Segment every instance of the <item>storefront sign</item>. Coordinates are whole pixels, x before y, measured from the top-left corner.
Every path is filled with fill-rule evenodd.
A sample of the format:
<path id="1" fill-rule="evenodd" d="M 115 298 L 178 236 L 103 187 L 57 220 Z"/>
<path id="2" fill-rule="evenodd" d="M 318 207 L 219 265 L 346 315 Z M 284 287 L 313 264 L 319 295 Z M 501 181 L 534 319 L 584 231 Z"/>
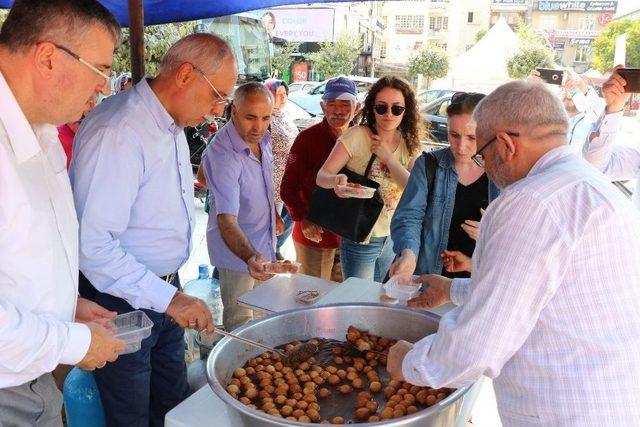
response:
<path id="1" fill-rule="evenodd" d="M 540 0 L 538 3 L 538 10 L 542 12 L 609 12 L 616 12 L 617 8 L 617 0 L 605 1 L 590 1 L 568 0 Z"/>
<path id="2" fill-rule="evenodd" d="M 270 33 L 274 39 L 298 42 L 312 42 L 333 41 L 334 17 L 334 9 L 312 8 L 298 8 L 296 9 L 275 9 L 269 10 L 267 19 L 263 18 L 263 22 L 267 22 L 265 25 L 269 24 L 269 18 L 273 17 L 273 26 Z"/>
<path id="3" fill-rule="evenodd" d="M 576 38 L 572 38 L 569 40 L 569 44 L 573 46 L 590 46 L 592 43 L 593 39 Z"/>

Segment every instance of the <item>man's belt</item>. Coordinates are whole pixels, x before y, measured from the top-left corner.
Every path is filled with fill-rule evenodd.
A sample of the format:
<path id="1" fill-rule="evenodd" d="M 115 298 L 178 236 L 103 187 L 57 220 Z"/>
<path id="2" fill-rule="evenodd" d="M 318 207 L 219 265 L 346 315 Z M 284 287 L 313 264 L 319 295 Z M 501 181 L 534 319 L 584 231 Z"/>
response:
<path id="1" fill-rule="evenodd" d="M 161 277 L 161 279 L 170 284 L 173 284 L 173 282 L 177 274 L 177 272 L 175 272 L 168 275 Z"/>

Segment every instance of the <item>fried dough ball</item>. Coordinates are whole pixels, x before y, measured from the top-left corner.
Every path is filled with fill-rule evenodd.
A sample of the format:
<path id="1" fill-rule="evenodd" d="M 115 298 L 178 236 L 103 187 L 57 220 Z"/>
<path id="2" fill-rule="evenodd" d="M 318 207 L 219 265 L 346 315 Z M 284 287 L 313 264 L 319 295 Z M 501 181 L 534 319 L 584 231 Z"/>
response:
<path id="1" fill-rule="evenodd" d="M 368 419 L 371 414 L 370 413 L 369 409 L 365 408 L 360 408 L 355 411 L 355 417 L 360 421 L 364 421 Z"/>
<path id="2" fill-rule="evenodd" d="M 346 394 L 350 393 L 352 391 L 352 387 L 351 386 L 347 384 L 342 384 L 338 389 L 341 393 Z"/>
<path id="3" fill-rule="evenodd" d="M 340 379 L 342 379 L 346 378 L 347 372 L 345 370 L 341 369 L 337 371 L 336 374 Z"/>
<path id="4" fill-rule="evenodd" d="M 413 414 L 414 413 L 418 411 L 417 407 L 415 406 L 409 406 L 406 411 L 407 415 Z"/>
<path id="5" fill-rule="evenodd" d="M 313 409 L 309 409 L 306 413 L 307 417 L 313 422 L 316 422 L 320 421 L 321 417 L 318 411 Z"/>
<path id="6" fill-rule="evenodd" d="M 328 383 L 332 385 L 337 385 L 340 381 L 340 379 L 338 375 L 331 375 L 327 380 Z"/>
<path id="7" fill-rule="evenodd" d="M 337 416 L 337 417 L 332 418 L 331 423 L 332 424 L 344 424 L 344 418 L 342 417 Z"/>
<path id="8" fill-rule="evenodd" d="M 353 380 L 352 383 L 353 388 L 358 389 L 359 389 L 363 388 L 364 384 L 362 379 L 358 378 L 357 378 Z"/>
<path id="9" fill-rule="evenodd" d="M 239 386 L 235 384 L 231 384 L 227 386 L 226 391 L 231 394 L 237 395 L 240 391 Z"/>
<path id="10" fill-rule="evenodd" d="M 331 391 L 327 388 L 322 388 L 318 390 L 318 397 L 323 398 L 325 398 L 331 395 Z"/>
<path id="11" fill-rule="evenodd" d="M 369 386 L 370 391 L 374 393 L 375 393 L 379 392 L 382 388 L 382 384 L 380 382 L 376 381 L 372 381 Z"/>
<path id="12" fill-rule="evenodd" d="M 284 405 L 280 410 L 280 412 L 284 417 L 288 417 L 289 416 L 293 413 L 293 409 L 292 407 L 288 405 Z"/>
<path id="13" fill-rule="evenodd" d="M 383 392 L 385 396 L 387 399 L 396 394 L 396 389 L 395 388 L 391 386 L 386 386 L 388 387 L 385 387 Z"/>
<path id="14" fill-rule="evenodd" d="M 386 420 L 394 418 L 393 409 L 389 407 L 387 407 L 380 413 L 380 417 L 382 420 Z"/>
<path id="15" fill-rule="evenodd" d="M 377 422 L 378 422 L 382 419 L 379 416 L 373 415 L 369 417 L 367 421 L 370 423 Z"/>
<path id="16" fill-rule="evenodd" d="M 300 409 L 297 409 L 293 411 L 292 416 L 298 419 L 302 416 L 305 416 L 305 411 L 304 411 Z"/>
<path id="17" fill-rule="evenodd" d="M 307 415 L 303 415 L 297 418 L 299 422 L 310 423 L 311 421 L 311 420 Z"/>

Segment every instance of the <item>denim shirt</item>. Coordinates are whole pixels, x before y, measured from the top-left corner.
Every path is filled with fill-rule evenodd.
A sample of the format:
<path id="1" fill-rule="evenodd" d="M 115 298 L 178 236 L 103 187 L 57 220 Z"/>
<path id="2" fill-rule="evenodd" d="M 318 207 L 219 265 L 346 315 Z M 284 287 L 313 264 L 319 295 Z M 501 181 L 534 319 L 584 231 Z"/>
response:
<path id="1" fill-rule="evenodd" d="M 424 158 L 421 156 L 415 163 L 391 223 L 391 236 L 394 243 L 394 252 L 398 255 L 405 249 L 411 249 L 417 256 L 417 263 L 415 274 L 440 274 L 443 267 L 443 262 L 440 255 L 447 247 L 449 236 L 449 231 L 454 208 L 458 177 L 454 164 L 454 159 L 450 148 L 443 148 L 430 152 L 437 159 L 437 167 L 434 180 L 432 197 L 429 197 Z M 494 200 L 499 194 L 499 189 L 490 181 L 489 186 L 489 201 Z M 427 206 L 427 199 L 432 203 Z"/>

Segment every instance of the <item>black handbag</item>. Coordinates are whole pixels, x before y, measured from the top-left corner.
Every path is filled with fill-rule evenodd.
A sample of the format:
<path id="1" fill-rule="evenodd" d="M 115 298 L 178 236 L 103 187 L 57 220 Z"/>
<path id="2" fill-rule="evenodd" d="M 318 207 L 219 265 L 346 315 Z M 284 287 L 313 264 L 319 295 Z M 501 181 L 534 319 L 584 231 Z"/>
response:
<path id="1" fill-rule="evenodd" d="M 358 174 L 344 167 L 339 173 L 346 175 L 349 183 L 355 183 L 376 189 L 374 196 L 370 199 L 348 198 L 341 198 L 336 195 L 333 189 L 316 188 L 312 194 L 310 201 L 309 211 L 306 219 L 344 238 L 357 242 L 363 242 L 370 233 L 378 218 L 384 206 L 379 189 L 379 183 L 368 178 L 369 173 L 376 156 L 373 154 L 370 159 L 363 175 Z"/>

